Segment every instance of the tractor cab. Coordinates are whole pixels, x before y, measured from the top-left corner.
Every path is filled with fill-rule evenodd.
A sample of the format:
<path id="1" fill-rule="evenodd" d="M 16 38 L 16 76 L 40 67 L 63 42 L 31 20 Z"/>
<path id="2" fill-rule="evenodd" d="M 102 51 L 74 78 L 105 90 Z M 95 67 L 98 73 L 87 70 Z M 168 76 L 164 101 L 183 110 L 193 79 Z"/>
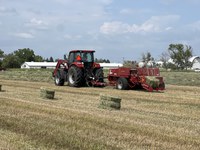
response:
<path id="1" fill-rule="evenodd" d="M 94 52 L 96 51 L 90 50 L 72 50 L 74 51 L 70 51 L 68 59 L 68 63 L 71 64 L 73 64 L 75 62 L 92 63 L 94 62 Z"/>

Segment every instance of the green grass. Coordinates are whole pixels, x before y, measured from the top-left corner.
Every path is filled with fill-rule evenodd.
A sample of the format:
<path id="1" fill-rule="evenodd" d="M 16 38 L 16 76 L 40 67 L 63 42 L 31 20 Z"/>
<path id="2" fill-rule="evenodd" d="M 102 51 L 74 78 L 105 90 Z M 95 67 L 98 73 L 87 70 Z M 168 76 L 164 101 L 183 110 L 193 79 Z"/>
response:
<path id="1" fill-rule="evenodd" d="M 10 69 L 10 70 L 2 72 L 0 72 L 0 78 L 3 79 L 12 80 L 31 81 L 42 82 L 46 82 L 53 83 L 52 72 L 54 71 L 51 69 Z M 161 75 L 162 77 L 163 75 L 165 84 L 178 85 L 196 86 L 200 86 L 200 73 L 198 72 L 193 72 L 189 71 L 187 72 L 165 71 L 161 71 Z M 104 70 L 104 76 L 107 76 L 108 72 L 108 70 Z"/>
<path id="2" fill-rule="evenodd" d="M 53 82 L 52 74 L 53 70 L 54 69 L 9 69 L 9 70 L 1 72 L 0 73 L 0 78 L 8 80 L 15 80 L 28 81 L 45 82 Z"/>
<path id="3" fill-rule="evenodd" d="M 194 86 L 200 86 L 200 72 L 190 72 L 192 71 L 185 72 L 181 72 L 171 71 L 169 72 L 161 72 L 161 76 L 165 77 L 164 78 L 164 80 L 166 84 L 179 85 Z"/>

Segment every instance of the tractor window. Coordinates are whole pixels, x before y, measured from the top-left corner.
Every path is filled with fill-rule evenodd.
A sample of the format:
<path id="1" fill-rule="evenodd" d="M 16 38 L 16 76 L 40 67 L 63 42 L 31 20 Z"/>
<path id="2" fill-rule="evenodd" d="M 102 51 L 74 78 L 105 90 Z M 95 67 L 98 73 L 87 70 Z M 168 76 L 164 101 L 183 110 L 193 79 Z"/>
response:
<path id="1" fill-rule="evenodd" d="M 69 60 L 68 60 L 70 64 L 74 62 L 75 56 L 75 54 L 74 53 L 70 53 L 69 58 Z"/>
<path id="2" fill-rule="evenodd" d="M 86 53 L 82 53 L 82 57 L 81 55 L 83 62 L 93 62 L 93 53 L 89 52 L 91 53 L 87 52 L 89 53 L 84 52 Z"/>

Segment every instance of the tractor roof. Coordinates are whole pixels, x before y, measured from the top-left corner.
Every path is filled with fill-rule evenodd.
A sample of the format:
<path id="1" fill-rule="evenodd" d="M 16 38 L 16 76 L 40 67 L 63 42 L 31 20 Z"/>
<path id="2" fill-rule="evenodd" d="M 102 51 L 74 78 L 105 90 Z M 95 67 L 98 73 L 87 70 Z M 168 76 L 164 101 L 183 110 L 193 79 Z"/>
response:
<path id="1" fill-rule="evenodd" d="M 87 52 L 96 52 L 93 50 L 72 50 L 69 52 L 84 52 L 82 53 Z"/>

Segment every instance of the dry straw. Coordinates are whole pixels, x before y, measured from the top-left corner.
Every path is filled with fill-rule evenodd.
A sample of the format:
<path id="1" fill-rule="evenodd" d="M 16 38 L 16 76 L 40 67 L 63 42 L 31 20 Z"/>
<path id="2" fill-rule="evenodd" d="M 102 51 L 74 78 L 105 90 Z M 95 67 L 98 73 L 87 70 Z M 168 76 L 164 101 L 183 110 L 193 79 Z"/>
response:
<path id="1" fill-rule="evenodd" d="M 40 90 L 40 97 L 44 98 L 45 99 L 54 99 L 55 93 L 55 91 L 51 89 L 43 87 L 41 87 Z"/>
<path id="2" fill-rule="evenodd" d="M 102 108 L 107 109 L 105 108 L 110 109 L 115 109 L 119 110 L 121 107 L 121 98 L 112 96 L 110 95 L 100 94 L 100 106 L 98 107 Z"/>

